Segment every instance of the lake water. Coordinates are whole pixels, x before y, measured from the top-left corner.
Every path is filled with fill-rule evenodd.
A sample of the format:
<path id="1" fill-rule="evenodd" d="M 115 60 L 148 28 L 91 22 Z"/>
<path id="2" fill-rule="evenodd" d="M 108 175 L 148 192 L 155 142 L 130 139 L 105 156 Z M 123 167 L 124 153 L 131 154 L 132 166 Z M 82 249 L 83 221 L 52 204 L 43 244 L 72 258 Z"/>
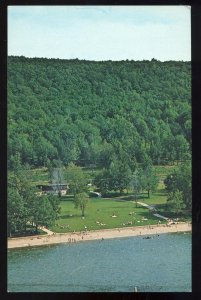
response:
<path id="1" fill-rule="evenodd" d="M 136 286 L 139 292 L 187 292 L 191 291 L 191 233 L 175 233 L 169 234 L 153 235 L 151 239 L 145 239 L 141 236 L 137 237 L 122 238 L 96 241 L 81 242 L 76 244 L 61 244 L 49 246 L 21 249 L 13 249 L 8 251 L 8 288 L 9 292 L 133 292 Z"/>

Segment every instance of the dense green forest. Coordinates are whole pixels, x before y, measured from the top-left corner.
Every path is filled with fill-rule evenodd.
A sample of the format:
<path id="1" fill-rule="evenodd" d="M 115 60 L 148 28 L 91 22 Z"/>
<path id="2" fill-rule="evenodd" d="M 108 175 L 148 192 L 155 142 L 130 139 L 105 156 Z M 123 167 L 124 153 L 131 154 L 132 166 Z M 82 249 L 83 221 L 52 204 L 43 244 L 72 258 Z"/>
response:
<path id="1" fill-rule="evenodd" d="M 168 175 L 164 181 L 165 187 L 168 194 L 166 208 L 177 215 L 191 209 L 191 166 L 189 161 L 191 157 L 191 66 L 190 62 L 161 62 L 154 59 L 150 61 L 106 61 L 100 62 L 80 60 L 69 60 L 15 57 L 10 56 L 8 60 L 8 216 L 8 235 L 23 233 L 27 234 L 27 229 L 37 232 L 40 226 L 53 226 L 60 214 L 60 199 L 51 195 L 37 196 L 36 184 L 33 184 L 33 173 L 37 168 L 48 178 L 49 182 L 55 182 L 54 170 L 61 170 L 62 180 L 66 180 L 69 185 L 68 193 L 72 195 L 76 207 L 81 209 L 83 217 L 88 202 L 89 186 L 89 178 L 92 189 L 100 191 L 104 197 L 110 197 L 111 193 L 118 192 L 118 196 L 126 192 L 131 194 L 136 203 L 140 193 L 147 192 L 147 200 L 157 188 L 160 181 L 153 166 L 167 165 L 179 163 L 178 169 Z"/>
<path id="2" fill-rule="evenodd" d="M 72 162 L 82 166 L 96 165 L 105 168 L 111 167 L 111 162 L 125 161 L 131 170 L 135 169 L 136 162 L 142 164 L 149 160 L 153 165 L 169 164 L 190 159 L 191 155 L 191 66 L 190 62 L 178 62 L 174 61 L 162 62 L 153 59 L 149 61 L 107 61 L 99 62 L 74 59 L 70 60 L 16 57 L 10 56 L 8 60 L 8 168 L 13 170 L 16 154 L 20 154 L 22 163 L 35 167 L 46 166 L 49 161 L 61 161 L 65 166 Z"/>

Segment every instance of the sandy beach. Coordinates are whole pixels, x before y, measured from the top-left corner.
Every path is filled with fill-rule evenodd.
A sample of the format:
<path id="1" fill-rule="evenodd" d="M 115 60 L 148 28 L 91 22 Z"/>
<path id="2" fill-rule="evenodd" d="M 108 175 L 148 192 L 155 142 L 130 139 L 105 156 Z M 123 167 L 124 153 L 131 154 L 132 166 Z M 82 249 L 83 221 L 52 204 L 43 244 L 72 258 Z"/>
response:
<path id="1" fill-rule="evenodd" d="M 74 243 L 83 241 L 107 239 L 124 237 L 141 236 L 139 235 L 145 236 L 149 236 L 157 234 L 169 233 L 178 232 L 185 232 L 192 231 L 191 224 L 187 223 L 180 223 L 176 224 L 173 224 L 169 226 L 163 224 L 159 225 L 141 226 L 130 227 L 109 229 L 90 231 L 86 232 L 64 233 L 59 233 L 36 236 L 32 236 L 17 238 L 8 238 L 8 249 L 14 248 L 27 247 L 48 245 L 62 243 Z"/>

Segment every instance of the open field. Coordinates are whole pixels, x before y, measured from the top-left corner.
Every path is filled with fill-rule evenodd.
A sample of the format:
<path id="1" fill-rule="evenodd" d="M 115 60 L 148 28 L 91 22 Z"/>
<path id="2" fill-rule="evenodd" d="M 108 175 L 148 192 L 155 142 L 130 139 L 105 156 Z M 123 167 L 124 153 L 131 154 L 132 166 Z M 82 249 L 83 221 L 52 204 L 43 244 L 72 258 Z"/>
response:
<path id="1" fill-rule="evenodd" d="M 79 209 L 75 209 L 72 199 L 61 201 L 61 214 L 60 219 L 56 221 L 56 226 L 51 227 L 50 229 L 55 232 L 61 232 L 80 231 L 85 230 L 85 225 L 88 230 L 95 230 L 105 228 L 120 228 L 125 226 L 157 224 L 158 220 L 148 209 L 138 206 L 136 208 L 136 204 L 131 201 L 127 201 L 120 199 L 116 198 L 111 199 L 105 198 L 91 198 L 87 208 L 86 209 L 86 213 L 84 218 L 81 217 L 81 212 Z"/>
<path id="2" fill-rule="evenodd" d="M 61 213 L 60 218 L 56 221 L 55 225 L 49 228 L 54 232 L 61 233 L 77 231 L 90 230 L 94 230 L 114 228 L 119 228 L 137 226 L 158 224 L 160 219 L 161 224 L 166 223 L 166 221 L 157 217 L 152 214 L 155 212 L 152 212 L 148 209 L 136 204 L 132 201 L 124 200 L 120 198 L 91 198 L 87 208 L 86 209 L 85 217 L 83 219 L 81 216 L 81 211 L 74 208 L 74 204 L 71 198 L 65 201 L 61 201 Z M 142 201 L 150 205 L 154 205 L 157 209 L 157 213 L 161 214 L 169 218 L 177 217 L 170 212 L 164 211 L 166 200 L 166 195 L 161 196 L 153 195 L 153 198 Z M 181 217 L 179 221 L 190 221 L 190 217 Z"/>

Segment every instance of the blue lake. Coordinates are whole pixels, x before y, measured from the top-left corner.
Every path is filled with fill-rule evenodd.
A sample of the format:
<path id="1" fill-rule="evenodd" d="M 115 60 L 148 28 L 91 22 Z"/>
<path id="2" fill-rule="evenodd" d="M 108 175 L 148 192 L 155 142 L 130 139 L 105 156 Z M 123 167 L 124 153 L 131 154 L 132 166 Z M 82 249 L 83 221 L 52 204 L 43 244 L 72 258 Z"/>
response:
<path id="1" fill-rule="evenodd" d="M 81 242 L 76 244 L 61 244 L 49 246 L 21 249 L 13 249 L 8 251 L 8 288 L 9 292 L 133 292 L 136 286 L 139 292 L 191 292 L 191 233 L 175 233 L 169 234 L 153 235 L 151 239 L 145 239 L 141 236 L 137 237 L 121 238 L 96 241 Z"/>

